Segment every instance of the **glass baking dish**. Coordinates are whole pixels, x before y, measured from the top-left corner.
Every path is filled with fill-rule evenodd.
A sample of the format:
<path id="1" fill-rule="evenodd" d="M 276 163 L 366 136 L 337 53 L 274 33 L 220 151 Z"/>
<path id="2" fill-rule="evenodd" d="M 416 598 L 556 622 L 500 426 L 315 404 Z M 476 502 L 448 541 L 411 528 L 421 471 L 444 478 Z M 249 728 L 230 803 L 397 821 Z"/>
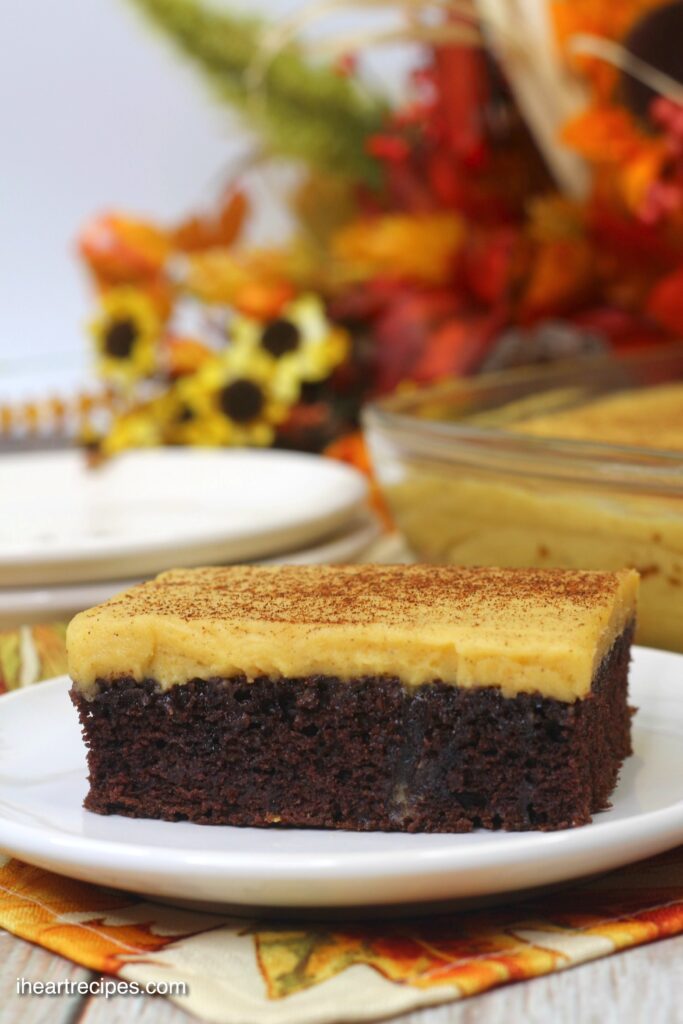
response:
<path id="1" fill-rule="evenodd" d="M 683 651 L 683 451 L 657 450 L 644 437 L 642 447 L 532 436 L 514 432 L 519 419 L 578 406 L 594 397 L 683 379 L 683 344 L 618 359 L 600 356 L 569 364 L 509 371 L 474 378 L 453 380 L 380 400 L 365 409 L 364 424 L 378 480 L 397 523 L 417 556 L 423 560 L 450 564 L 614 569 L 629 566 L 641 572 L 641 589 L 637 639 L 643 644 Z"/>

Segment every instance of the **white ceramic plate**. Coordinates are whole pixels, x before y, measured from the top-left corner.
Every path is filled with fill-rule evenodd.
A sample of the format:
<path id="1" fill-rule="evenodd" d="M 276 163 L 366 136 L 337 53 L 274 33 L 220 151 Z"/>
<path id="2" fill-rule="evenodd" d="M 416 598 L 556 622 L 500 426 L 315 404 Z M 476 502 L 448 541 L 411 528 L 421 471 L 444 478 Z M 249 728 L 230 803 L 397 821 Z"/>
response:
<path id="1" fill-rule="evenodd" d="M 169 567 L 262 558 L 313 542 L 348 521 L 357 512 L 368 488 L 360 472 L 339 462 L 317 456 L 266 450 L 157 449 L 126 453 L 96 469 L 88 469 L 81 451 L 25 453 L 0 457 L 0 586 L 92 581 L 148 575 Z"/>
<path id="2" fill-rule="evenodd" d="M 82 810 L 81 804 L 87 789 L 84 752 L 76 716 L 67 698 L 68 680 L 61 679 L 0 698 L 0 848 L 33 864 L 80 879 L 143 893 L 156 898 L 259 907 L 344 907 L 480 897 L 557 883 L 606 870 L 664 850 L 683 841 L 683 656 L 641 648 L 634 651 L 631 696 L 639 709 L 634 726 L 635 755 L 626 764 L 610 810 L 597 815 L 590 826 L 551 833 L 509 833 L 481 831 L 467 835 L 419 835 L 222 827 L 98 816 Z"/>
<path id="3" fill-rule="evenodd" d="M 79 611 L 104 602 L 112 596 L 141 582 L 140 578 L 36 587 L 12 587 L 0 588 L 0 628 L 60 619 L 66 620 Z M 358 558 L 379 535 L 381 528 L 375 515 L 367 511 L 355 517 L 349 525 L 309 547 L 301 548 L 273 557 L 260 560 L 259 564 L 337 564 Z"/>

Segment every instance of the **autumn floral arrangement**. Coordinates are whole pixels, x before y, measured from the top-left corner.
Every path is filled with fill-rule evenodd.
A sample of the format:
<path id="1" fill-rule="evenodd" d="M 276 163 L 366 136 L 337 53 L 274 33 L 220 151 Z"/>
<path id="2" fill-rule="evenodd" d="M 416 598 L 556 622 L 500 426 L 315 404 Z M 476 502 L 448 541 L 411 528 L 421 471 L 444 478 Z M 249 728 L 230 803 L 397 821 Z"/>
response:
<path id="1" fill-rule="evenodd" d="M 271 24 L 194 0 L 132 0 L 207 76 L 219 96 L 239 111 L 256 138 L 252 163 L 288 157 L 304 169 L 290 199 L 295 228 L 285 245 L 258 248 L 244 240 L 253 206 L 247 165 L 230 171 L 221 195 L 200 214 L 166 226 L 118 212 L 100 215 L 82 229 L 79 249 L 95 284 L 98 306 L 91 327 L 99 372 L 110 388 L 107 412 L 87 422 L 87 441 L 102 456 L 133 446 L 162 444 L 273 445 L 319 450 L 354 430 L 362 402 L 368 397 L 448 376 L 613 348 L 664 343 L 683 334 L 683 61 L 683 3 L 654 0 L 395 0 L 396 25 L 350 34 L 317 35 L 312 58 L 300 29 L 323 24 L 331 5 L 315 0 L 281 23 Z M 405 102 L 396 108 L 367 84 L 362 73 L 366 48 L 399 38 L 421 44 Z"/>

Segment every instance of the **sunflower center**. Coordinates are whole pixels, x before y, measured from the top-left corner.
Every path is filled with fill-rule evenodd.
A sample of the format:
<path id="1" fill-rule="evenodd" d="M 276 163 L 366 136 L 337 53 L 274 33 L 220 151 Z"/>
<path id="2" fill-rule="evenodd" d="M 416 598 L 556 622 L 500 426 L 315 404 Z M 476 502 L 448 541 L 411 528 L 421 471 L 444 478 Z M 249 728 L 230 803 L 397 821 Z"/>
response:
<path id="1" fill-rule="evenodd" d="M 298 327 L 289 320 L 280 318 L 271 321 L 264 327 L 261 338 L 261 346 L 274 357 L 278 358 L 298 348 L 301 336 Z"/>
<path id="2" fill-rule="evenodd" d="M 247 379 L 237 379 L 224 387 L 219 393 L 218 400 L 221 409 L 226 416 L 238 423 L 244 423 L 254 420 L 261 412 L 265 402 L 263 393 L 257 384 Z"/>
<path id="3" fill-rule="evenodd" d="M 104 337 L 104 345 L 107 355 L 117 359 L 129 359 L 137 337 L 137 330 L 136 325 L 132 319 L 127 317 L 112 321 L 106 330 Z"/>
<path id="4" fill-rule="evenodd" d="M 191 406 L 187 405 L 186 403 L 182 403 L 177 413 L 176 420 L 179 423 L 184 423 L 191 422 L 195 417 L 195 413 Z"/>

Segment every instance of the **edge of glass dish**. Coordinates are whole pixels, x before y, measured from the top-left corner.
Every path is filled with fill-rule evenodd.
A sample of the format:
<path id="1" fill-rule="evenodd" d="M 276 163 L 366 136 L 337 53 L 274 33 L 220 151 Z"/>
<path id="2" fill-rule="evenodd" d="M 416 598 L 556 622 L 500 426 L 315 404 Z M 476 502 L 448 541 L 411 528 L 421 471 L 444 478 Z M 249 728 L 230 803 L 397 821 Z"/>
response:
<path id="1" fill-rule="evenodd" d="M 639 353 L 620 358 L 602 355 L 543 367 L 521 368 L 470 378 L 454 378 L 370 403 L 363 412 L 363 422 L 377 463 L 383 461 L 382 442 L 391 444 L 401 459 L 416 459 L 439 466 L 474 465 L 485 470 L 497 469 L 509 476 L 531 476 L 562 481 L 578 481 L 665 495 L 683 495 L 683 453 L 669 450 L 572 439 L 529 437 L 512 429 L 468 423 L 464 418 L 437 419 L 424 416 L 425 407 L 469 402 L 469 415 L 500 408 L 513 397 L 539 395 L 551 388 L 581 387 L 591 396 L 683 378 L 683 343 L 664 346 L 654 352 Z"/>

